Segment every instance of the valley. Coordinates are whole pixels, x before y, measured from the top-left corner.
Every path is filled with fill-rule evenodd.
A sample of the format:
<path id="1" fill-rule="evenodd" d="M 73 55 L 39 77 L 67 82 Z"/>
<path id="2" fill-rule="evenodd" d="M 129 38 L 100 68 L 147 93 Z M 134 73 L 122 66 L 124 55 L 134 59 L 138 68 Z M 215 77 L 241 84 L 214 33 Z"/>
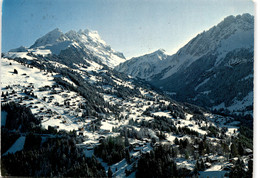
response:
<path id="1" fill-rule="evenodd" d="M 163 50 L 159 50 L 140 59 L 136 58 L 125 62 L 124 55 L 114 50 L 101 39 L 97 32 L 88 30 L 70 31 L 64 34 L 57 28 L 40 38 L 29 48 L 21 47 L 2 54 L 1 65 L 1 165 L 2 175 L 11 176 L 70 177 L 203 177 L 211 176 L 224 177 L 248 177 L 252 176 L 253 155 L 252 106 L 253 89 L 251 85 L 253 76 L 252 65 L 253 54 L 251 48 L 238 51 L 227 52 L 224 58 L 218 59 L 213 53 L 206 55 L 208 48 L 201 48 L 196 59 L 184 53 L 182 48 L 175 56 L 166 56 Z M 226 76 L 231 74 L 222 75 L 226 69 L 222 67 L 232 68 L 234 83 L 241 80 L 243 84 L 232 93 L 222 92 L 224 96 L 219 96 L 217 92 L 227 85 L 221 83 L 218 76 L 225 78 L 225 82 L 233 83 Z M 209 97 L 209 93 L 214 93 L 215 100 L 205 108 L 201 107 L 201 103 L 208 104 L 208 98 L 202 100 L 191 89 Z M 189 47 L 196 39 L 200 42 L 208 32 L 203 32 L 193 40 L 185 47 L 193 55 L 196 49 Z M 168 60 L 174 60 L 174 65 L 160 70 L 154 66 L 161 67 Z M 210 68 L 217 59 L 225 64 L 219 68 Z M 252 19 L 247 14 L 236 19 Z M 205 85 L 211 82 L 215 83 L 217 88 Z M 234 113 L 220 112 L 225 109 L 229 110 L 233 109 Z M 245 73 L 238 73 L 242 67 L 247 69 Z M 230 94 L 229 100 L 221 100 Z M 140 67 L 132 66 L 127 69 L 127 65 L 137 65 Z M 217 80 L 209 78 L 216 75 Z M 149 64 L 153 57 L 155 62 Z M 181 53 L 183 58 L 177 58 Z M 190 80 L 191 76 L 198 77 Z M 216 46 L 211 44 L 210 49 Z M 176 69 L 176 74 L 171 72 Z M 227 17 L 233 21 L 233 17 Z M 184 82 L 189 85 L 183 86 Z"/>

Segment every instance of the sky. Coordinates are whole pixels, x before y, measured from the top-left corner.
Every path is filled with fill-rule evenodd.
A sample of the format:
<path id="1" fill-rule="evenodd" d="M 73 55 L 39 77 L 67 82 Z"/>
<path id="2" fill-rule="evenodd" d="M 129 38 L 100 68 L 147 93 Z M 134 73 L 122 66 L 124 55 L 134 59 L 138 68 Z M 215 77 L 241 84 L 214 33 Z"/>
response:
<path id="1" fill-rule="evenodd" d="M 168 54 L 173 54 L 199 33 L 212 27 L 224 19 L 226 16 L 247 13 L 254 15 L 254 3 L 250 0 L 3 0 L 2 9 L 2 51 L 5 52 L 23 45 L 27 47 L 31 46 L 37 39 L 52 30 L 58 28 L 64 32 L 71 30 L 88 29 L 97 31 L 104 41 L 117 51 L 123 52 L 126 58 L 143 55 L 154 51 L 158 49 L 165 49 Z"/>

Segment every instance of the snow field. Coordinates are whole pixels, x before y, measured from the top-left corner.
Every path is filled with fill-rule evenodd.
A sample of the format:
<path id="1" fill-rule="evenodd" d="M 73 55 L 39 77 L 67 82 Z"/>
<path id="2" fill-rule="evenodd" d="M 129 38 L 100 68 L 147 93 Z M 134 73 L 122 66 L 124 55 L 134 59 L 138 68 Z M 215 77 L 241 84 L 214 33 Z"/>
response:
<path id="1" fill-rule="evenodd" d="M 133 96 L 125 100 L 114 95 L 102 93 L 105 101 L 113 105 L 118 105 L 120 109 L 120 114 L 126 118 L 122 119 L 120 122 L 114 118 L 113 113 L 108 117 L 103 119 L 102 118 L 100 131 L 89 131 L 88 127 L 91 121 L 90 119 L 81 117 L 83 112 L 82 110 L 78 108 L 78 105 L 85 102 L 85 99 L 74 92 L 66 90 L 61 87 L 40 91 L 39 88 L 47 85 L 52 86 L 55 84 L 54 79 L 55 75 L 53 76 L 49 73 L 33 68 L 27 68 L 13 61 L 11 66 L 6 58 L 1 61 L 7 70 L 1 71 L 1 75 L 5 76 L 5 78 L 2 82 L 3 86 L 11 85 L 16 92 L 17 97 L 10 97 L 9 100 L 19 100 L 19 97 L 25 97 L 25 94 L 20 91 L 33 83 L 34 88 L 33 89 L 38 98 L 34 98 L 30 97 L 26 100 L 22 100 L 23 105 L 30 106 L 33 113 L 38 117 L 42 119 L 42 126 L 45 128 L 52 126 L 57 128 L 57 130 L 64 130 L 69 131 L 76 130 L 78 135 L 81 133 L 85 141 L 79 146 L 84 148 L 85 155 L 89 157 L 93 155 L 93 147 L 99 144 L 98 141 L 101 136 L 116 136 L 120 134 L 111 132 L 113 127 L 127 126 L 129 123 L 129 119 L 133 119 L 135 121 L 142 121 L 140 120 L 153 121 L 153 117 L 143 115 L 144 111 L 151 106 L 157 109 L 162 102 L 164 105 L 175 104 L 163 99 L 161 99 L 159 95 L 153 92 L 149 92 L 142 88 L 138 88 L 143 97 Z M 192 130 L 196 131 L 202 135 L 206 135 L 207 131 L 201 129 L 192 118 L 193 118 L 193 114 L 185 113 L 185 119 L 180 119 L 172 118 L 170 112 L 160 110 L 152 112 L 152 116 L 158 116 L 171 118 L 176 127 L 187 127 Z M 209 120 L 207 125 L 211 125 L 228 128 L 227 136 L 231 136 L 235 133 L 237 133 L 237 128 L 233 125 L 237 124 L 231 119 L 228 125 L 225 124 L 227 119 L 225 120 L 218 116 L 205 113 L 205 115 Z M 95 76 L 92 72 L 101 67 L 94 63 L 89 67 L 81 67 L 81 70 L 76 70 L 74 71 L 86 76 L 86 80 L 94 82 L 100 80 L 99 76 Z M 124 159 L 117 163 L 111 166 L 112 170 L 117 177 L 124 177 L 124 168 L 131 169 L 132 164 L 128 165 Z M 166 141 L 160 143 L 165 144 L 172 144 L 173 147 L 175 138 L 182 139 L 187 139 L 192 142 L 192 138 L 188 135 L 178 136 L 171 133 L 166 133 Z M 194 160 L 186 160 L 179 155 L 177 161 L 177 165 L 180 167 L 185 166 L 189 169 L 194 169 Z M 152 149 L 149 145 L 144 145 L 138 148 L 144 152 L 149 151 Z M 131 89 L 135 87 L 134 85 L 126 82 L 122 85 Z M 142 142 L 142 141 L 134 139 L 130 140 L 130 144 Z M 130 152 L 132 156 L 138 157 L 140 153 L 138 152 Z M 18 75 L 10 73 L 15 69 L 13 68 L 18 68 Z M 122 80 L 116 79 L 113 75 L 113 81 L 119 84 Z M 101 85 L 102 88 L 113 89 L 112 86 Z M 70 79 L 64 77 L 64 80 L 74 85 Z M 216 145 L 219 139 L 207 137 L 207 139 L 211 140 L 215 139 Z M 64 105 L 64 101 L 69 101 L 69 106 L 68 107 Z M 201 122 L 201 127 L 206 126 L 205 120 Z M 138 131 L 139 131 L 141 127 L 137 126 L 132 127 Z M 157 137 L 154 131 L 150 130 L 151 134 L 155 137 Z M 3 91 L 11 92 L 12 89 L 7 89 L 3 88 Z M 25 78 L 25 75 L 20 75 L 25 72 L 29 77 Z M 215 170 L 217 166 L 213 167 L 209 171 Z M 115 167 L 119 168 L 117 172 L 115 172 Z M 16 144 L 22 145 L 22 141 L 21 141 Z M 27 78 L 31 78 L 28 83 Z M 81 132 L 78 130 L 84 128 Z M 16 77 L 20 79 L 12 79 Z M 107 130 L 107 134 L 103 132 Z M 105 170 L 109 170 L 107 166 Z M 51 93 L 55 90 L 55 93 Z"/>

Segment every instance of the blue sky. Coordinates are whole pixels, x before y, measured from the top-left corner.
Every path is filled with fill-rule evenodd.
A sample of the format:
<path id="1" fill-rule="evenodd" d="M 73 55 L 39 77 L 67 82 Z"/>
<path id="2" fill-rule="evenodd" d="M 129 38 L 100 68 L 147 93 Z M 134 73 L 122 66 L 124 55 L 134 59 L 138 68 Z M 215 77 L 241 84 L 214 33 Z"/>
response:
<path id="1" fill-rule="evenodd" d="M 254 3 L 250 0 L 4 0 L 2 7 L 2 51 L 6 52 L 11 49 L 23 45 L 28 47 L 33 44 L 35 40 L 55 28 L 59 28 L 61 31 L 66 32 L 70 30 L 88 29 L 98 31 L 100 35 L 113 49 L 123 52 L 127 58 L 151 52 L 161 48 L 165 49 L 170 54 L 175 52 L 192 38 L 204 30 L 206 30 L 220 22 L 225 17 L 229 15 L 236 15 L 244 13 L 249 13 L 254 15 Z"/>

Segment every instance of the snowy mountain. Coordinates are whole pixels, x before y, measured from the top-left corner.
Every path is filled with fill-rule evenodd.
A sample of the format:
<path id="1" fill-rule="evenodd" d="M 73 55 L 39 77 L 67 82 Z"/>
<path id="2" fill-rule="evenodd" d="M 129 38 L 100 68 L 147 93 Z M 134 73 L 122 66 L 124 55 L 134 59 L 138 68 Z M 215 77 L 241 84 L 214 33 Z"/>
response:
<path id="1" fill-rule="evenodd" d="M 68 40 L 68 38 L 64 37 L 63 33 L 57 28 L 53 30 L 47 33 L 47 34 L 40 38 L 36 40 L 34 44 L 29 48 L 33 48 L 42 47 L 44 48 L 47 45 L 54 45 L 52 44 Z"/>
<path id="2" fill-rule="evenodd" d="M 15 49 L 11 49 L 10 52 L 28 52 L 28 49 L 26 47 L 22 46 L 20 46 L 20 47 Z"/>
<path id="3" fill-rule="evenodd" d="M 19 48 L 12 50 L 10 50 L 7 56 L 12 56 L 17 55 L 17 57 L 21 57 L 21 52 L 25 53 L 27 51 L 37 55 L 39 54 L 44 55 L 52 54 L 57 55 L 62 55 L 62 53 L 69 53 L 65 51 L 70 51 L 70 53 L 75 53 L 74 58 L 80 58 L 81 62 L 87 58 L 87 56 L 92 56 L 88 58 L 90 59 L 94 58 L 100 62 L 112 68 L 120 63 L 125 61 L 125 58 L 123 54 L 114 50 L 102 40 L 97 31 L 91 31 L 87 29 L 85 30 L 80 30 L 77 32 L 72 30 L 66 33 L 61 32 L 58 28 L 56 28 L 42 37 L 36 40 L 34 44 L 29 48 Z M 16 52 L 18 54 L 13 54 Z"/>
<path id="4" fill-rule="evenodd" d="M 160 70 L 157 70 L 159 65 L 166 60 L 168 56 L 163 49 L 160 49 L 156 51 L 155 52 L 138 57 L 130 58 L 132 59 L 125 61 L 127 62 L 122 63 L 115 67 L 115 70 L 118 70 L 119 72 L 123 72 L 128 74 L 134 77 L 138 77 L 144 79 L 149 79 L 151 76 L 160 72 Z"/>
<path id="5" fill-rule="evenodd" d="M 206 31 L 199 34 L 189 42 L 175 54 L 156 64 L 150 74 L 145 76 L 135 72 L 135 77 L 139 77 L 147 80 L 156 87 L 160 88 L 177 100 L 190 102 L 214 109 L 227 109 L 231 112 L 236 112 L 241 113 L 248 110 L 252 115 L 253 94 L 252 96 L 253 86 L 253 67 L 254 45 L 254 17 L 248 14 L 235 16 L 228 16 L 220 23 Z M 133 73 L 132 66 L 125 67 L 124 63 L 115 68 L 119 71 L 124 72 L 130 75 Z M 133 60 L 126 63 L 129 64 L 137 63 Z M 143 68 L 140 64 L 139 68 Z M 143 69 L 137 69 L 140 71 Z"/>

